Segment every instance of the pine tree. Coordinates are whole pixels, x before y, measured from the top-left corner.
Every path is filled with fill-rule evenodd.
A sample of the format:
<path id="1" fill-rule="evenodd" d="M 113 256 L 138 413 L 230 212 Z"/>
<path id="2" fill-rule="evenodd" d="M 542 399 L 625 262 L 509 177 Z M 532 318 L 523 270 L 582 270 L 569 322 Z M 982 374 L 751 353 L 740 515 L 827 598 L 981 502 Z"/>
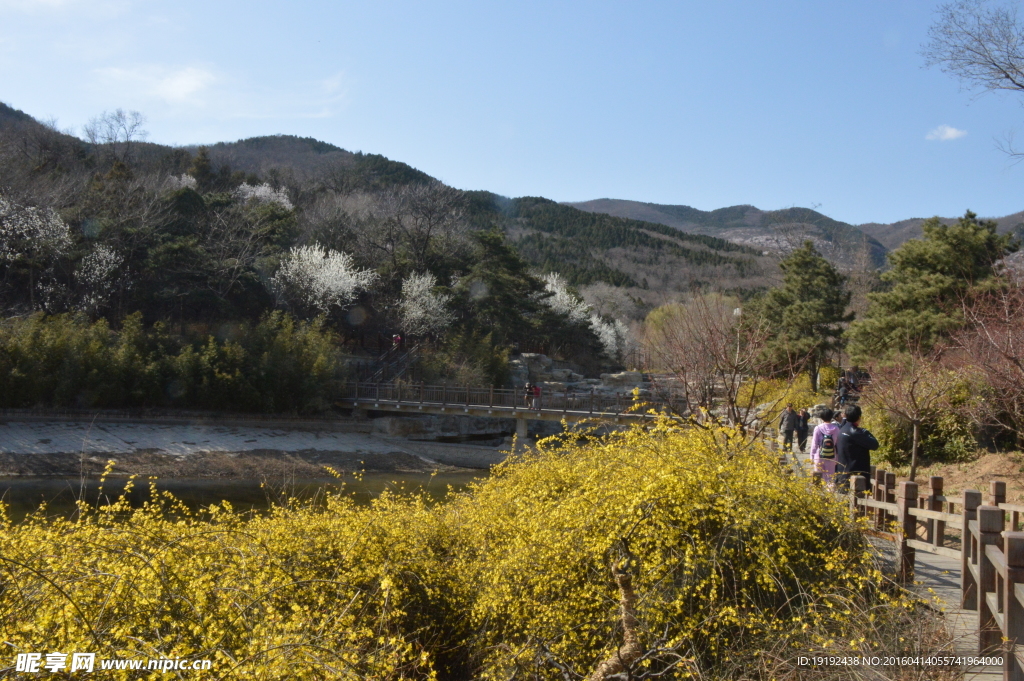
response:
<path id="1" fill-rule="evenodd" d="M 213 189 L 217 181 L 217 174 L 213 171 L 207 147 L 200 147 L 197 154 L 193 159 L 187 174 L 194 178 L 197 182 L 200 191 L 207 192 Z"/>
<path id="2" fill-rule="evenodd" d="M 996 222 L 980 220 L 969 210 L 956 224 L 946 226 L 935 217 L 923 223 L 923 239 L 911 239 L 888 255 L 891 269 L 882 275 L 890 290 L 868 295 L 870 305 L 864 317 L 850 326 L 849 334 L 851 355 L 858 359 L 880 358 L 895 352 L 917 351 L 927 353 L 951 333 L 962 326 L 962 304 L 977 292 L 992 286 L 995 274 L 994 266 L 997 261 L 1018 248 L 1012 236 L 996 234 Z"/>
<path id="3" fill-rule="evenodd" d="M 546 291 L 544 282 L 530 273 L 527 264 L 501 233 L 496 230 L 474 234 L 476 263 L 468 275 L 460 281 L 457 292 L 464 301 L 459 307 L 468 312 L 472 325 L 491 334 L 496 344 L 505 345 L 515 340 L 534 341 L 539 331 L 537 321 L 547 308 L 541 301 L 550 294 Z"/>
<path id="4" fill-rule="evenodd" d="M 806 367 L 816 390 L 817 371 L 830 354 L 842 347 L 843 324 L 853 318 L 845 312 L 852 296 L 845 288 L 846 278 L 818 253 L 812 242 L 808 241 L 779 264 L 783 274 L 783 286 L 772 289 L 749 306 L 746 323 L 766 324 L 774 332 L 765 349 L 777 367 L 791 370 L 797 367 Z"/>

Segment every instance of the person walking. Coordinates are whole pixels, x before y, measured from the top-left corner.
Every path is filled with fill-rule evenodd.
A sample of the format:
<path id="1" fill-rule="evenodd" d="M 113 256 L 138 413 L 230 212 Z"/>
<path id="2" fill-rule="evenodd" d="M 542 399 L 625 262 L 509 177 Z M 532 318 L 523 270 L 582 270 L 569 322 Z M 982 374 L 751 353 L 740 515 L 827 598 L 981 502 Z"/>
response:
<path id="1" fill-rule="evenodd" d="M 801 454 L 805 454 L 808 436 L 809 426 L 809 420 L 810 416 L 806 408 L 800 408 L 798 416 L 798 421 L 796 430 L 797 442 L 797 446 Z"/>
<path id="2" fill-rule="evenodd" d="M 833 410 L 826 408 L 819 414 L 823 422 L 815 427 L 811 439 L 810 457 L 814 468 L 822 473 L 822 479 L 826 482 L 833 482 L 836 466 L 836 444 L 839 434 L 840 426 L 832 420 L 834 416 Z"/>
<path id="3" fill-rule="evenodd" d="M 870 452 L 879 448 L 879 444 L 875 436 L 866 429 L 859 427 L 862 416 L 861 406 L 851 405 L 845 408 L 845 424 L 841 427 L 836 448 L 836 484 L 841 489 L 847 489 L 850 475 L 870 475 Z"/>
<path id="4" fill-rule="evenodd" d="M 539 411 L 541 407 L 541 387 L 535 383 L 532 388 L 532 408 Z"/>
<path id="5" fill-rule="evenodd" d="M 795 432 L 799 421 L 799 415 L 794 409 L 792 403 L 789 403 L 781 414 L 778 425 L 778 429 L 783 435 L 783 444 L 784 450 L 788 453 L 791 451 Z"/>
<path id="6" fill-rule="evenodd" d="M 524 407 L 529 408 L 532 406 L 533 390 L 533 384 L 529 382 L 525 383 L 524 400 Z"/>

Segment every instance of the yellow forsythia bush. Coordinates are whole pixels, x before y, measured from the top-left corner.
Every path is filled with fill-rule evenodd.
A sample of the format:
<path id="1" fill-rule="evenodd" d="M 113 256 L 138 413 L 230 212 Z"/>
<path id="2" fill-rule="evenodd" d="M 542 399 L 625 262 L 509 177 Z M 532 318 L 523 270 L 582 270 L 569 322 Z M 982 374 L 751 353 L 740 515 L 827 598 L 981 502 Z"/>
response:
<path id="1" fill-rule="evenodd" d="M 755 656 L 793 635 L 813 632 L 819 645 L 845 634 L 854 616 L 849 603 L 862 598 L 884 600 L 862 538 L 835 497 L 807 481 L 782 474 L 774 456 L 728 430 L 683 429 L 664 420 L 658 425 L 599 437 L 576 434 L 543 442 L 537 453 L 504 465 L 470 491 L 433 506 L 421 498 L 385 495 L 367 507 L 335 494 L 322 505 L 277 508 L 263 516 L 247 517 L 221 506 L 197 516 L 165 494 L 135 511 L 123 501 L 98 509 L 84 508 L 76 520 L 5 521 L 0 541 L 0 636 L 8 663 L 18 651 L 79 651 L 124 658 L 182 657 L 213 659 L 209 678 L 300 679 L 563 678 L 566 673 L 587 675 L 623 643 L 618 591 L 610 571 L 613 562 L 632 576 L 643 668 L 669 671 L 665 679 L 714 674 L 738 654 Z M 117 672 L 123 678 L 161 678 L 155 672 Z"/>

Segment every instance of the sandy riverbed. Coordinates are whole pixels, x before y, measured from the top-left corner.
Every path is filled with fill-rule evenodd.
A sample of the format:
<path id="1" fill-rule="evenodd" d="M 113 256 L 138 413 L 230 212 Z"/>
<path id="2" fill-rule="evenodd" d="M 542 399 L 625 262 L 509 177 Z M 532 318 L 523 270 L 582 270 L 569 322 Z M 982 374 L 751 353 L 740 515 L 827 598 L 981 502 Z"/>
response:
<path id="1" fill-rule="evenodd" d="M 261 428 L 242 426 L 163 424 L 157 423 L 111 423 L 55 420 L 51 421 L 0 423 L 0 476 L 64 476 L 101 472 L 109 459 L 115 460 L 114 475 L 154 475 L 165 478 L 213 477 L 251 479 L 288 475 L 301 477 L 323 475 L 325 465 L 340 471 L 397 472 L 424 472 L 465 468 L 485 469 L 504 458 L 496 448 L 411 442 L 374 436 L 370 434 L 311 429 Z"/>

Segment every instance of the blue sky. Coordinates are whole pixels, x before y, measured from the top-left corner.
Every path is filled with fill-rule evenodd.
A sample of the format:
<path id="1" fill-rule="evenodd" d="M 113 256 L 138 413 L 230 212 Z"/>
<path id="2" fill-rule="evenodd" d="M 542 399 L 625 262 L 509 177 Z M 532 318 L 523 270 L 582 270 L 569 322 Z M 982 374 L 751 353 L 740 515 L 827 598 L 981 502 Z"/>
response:
<path id="1" fill-rule="evenodd" d="M 510 196 L 540 195 L 564 202 L 606 197 L 689 205 L 705 210 L 745 203 L 768 209 L 806 205 L 842 221 L 857 223 L 963 213 L 966 208 L 991 217 L 1024 210 L 1024 163 L 1014 166 L 995 144 L 1015 129 L 1024 141 L 1024 95 L 974 95 L 937 69 L 926 69 L 919 52 L 938 3 L 924 0 L 596 2 L 226 2 L 103 0 L 0 0 L 0 101 L 78 132 L 91 117 L 117 107 L 142 111 L 152 141 L 170 144 L 211 142 L 278 133 L 315 137 L 351 150 L 385 154 L 462 189 L 486 189 Z"/>

